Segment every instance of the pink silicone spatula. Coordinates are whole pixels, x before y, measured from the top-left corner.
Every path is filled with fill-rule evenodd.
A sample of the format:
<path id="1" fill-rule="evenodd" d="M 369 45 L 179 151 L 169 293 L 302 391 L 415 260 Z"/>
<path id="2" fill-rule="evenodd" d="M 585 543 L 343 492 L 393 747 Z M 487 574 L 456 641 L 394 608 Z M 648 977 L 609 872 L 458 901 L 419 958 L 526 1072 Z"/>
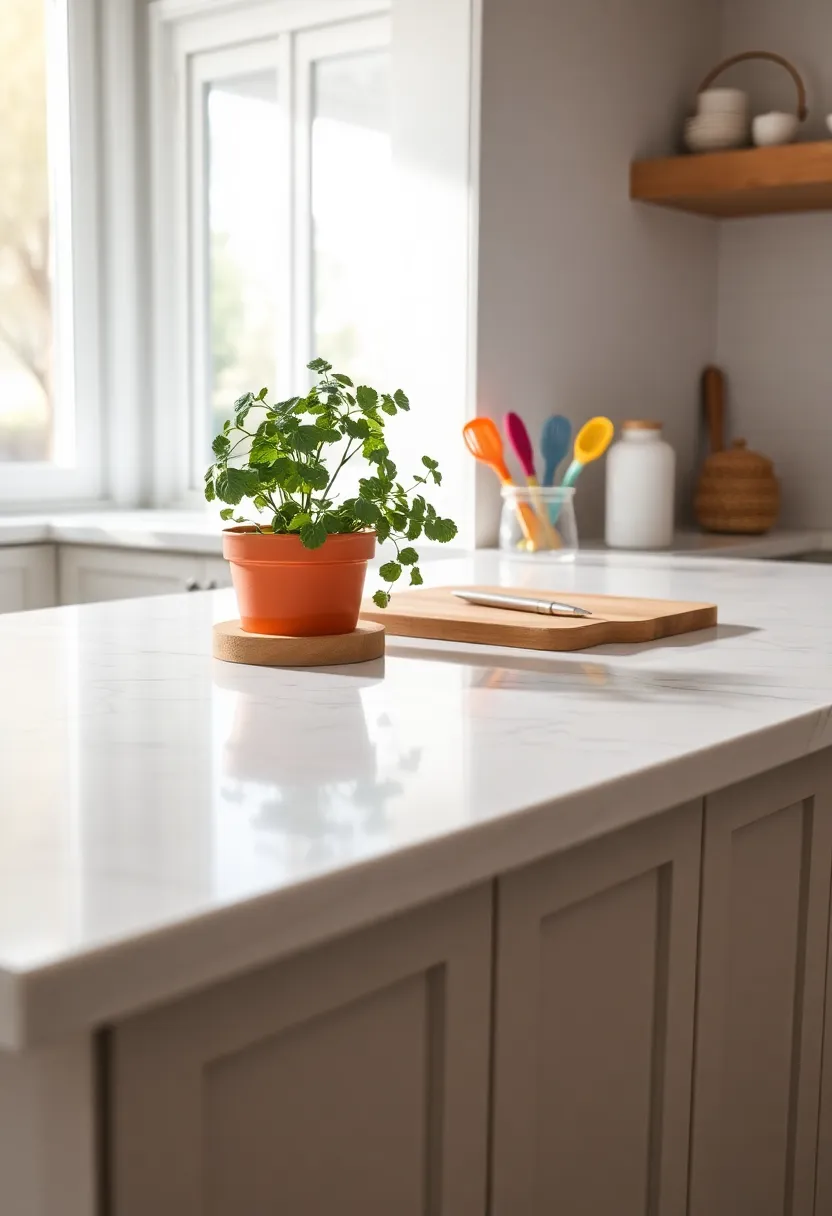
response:
<path id="1" fill-rule="evenodd" d="M 561 544 L 557 531 L 551 525 L 546 505 L 540 490 L 536 472 L 533 446 L 527 428 L 521 417 L 516 412 L 507 412 L 504 417 L 504 428 L 506 436 L 520 463 L 531 491 L 532 500 L 544 531 L 548 548 L 560 548 Z"/>

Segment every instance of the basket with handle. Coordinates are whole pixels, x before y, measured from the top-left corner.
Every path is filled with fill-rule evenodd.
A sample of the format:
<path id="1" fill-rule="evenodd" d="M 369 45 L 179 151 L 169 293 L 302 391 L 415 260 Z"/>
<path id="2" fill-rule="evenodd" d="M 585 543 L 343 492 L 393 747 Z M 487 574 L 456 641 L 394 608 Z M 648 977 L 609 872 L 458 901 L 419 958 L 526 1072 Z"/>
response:
<path id="1" fill-rule="evenodd" d="M 749 51 L 737 54 L 728 58 L 716 66 L 705 78 L 699 87 L 698 93 L 702 93 L 709 89 L 723 72 L 741 62 L 760 59 L 774 62 L 788 71 L 796 85 L 797 93 L 797 115 L 800 122 L 804 122 L 808 115 L 806 88 L 803 79 L 794 65 L 786 58 L 773 52 L 763 51 Z"/>

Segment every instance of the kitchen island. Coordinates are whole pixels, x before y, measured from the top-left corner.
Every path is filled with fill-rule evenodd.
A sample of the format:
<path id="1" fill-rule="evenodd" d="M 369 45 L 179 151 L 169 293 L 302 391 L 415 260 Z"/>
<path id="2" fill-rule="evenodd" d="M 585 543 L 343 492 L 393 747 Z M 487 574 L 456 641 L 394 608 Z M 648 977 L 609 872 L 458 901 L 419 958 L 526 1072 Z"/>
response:
<path id="1" fill-rule="evenodd" d="M 482 556 L 424 564 L 431 584 L 480 583 L 717 602 L 718 627 L 644 646 L 611 646 L 561 655 L 390 638 L 384 661 L 339 670 L 276 671 L 223 665 L 209 658 L 211 622 L 235 615 L 231 592 L 66 608 L 0 617 L 0 1211 L 11 1216 L 316 1216 L 335 1211 L 375 1216 L 534 1216 L 544 1213 L 800 1216 L 832 1210 L 832 1048 L 832 998 L 827 996 L 832 848 L 832 573 L 824 566 L 587 554 L 574 567 Z"/>

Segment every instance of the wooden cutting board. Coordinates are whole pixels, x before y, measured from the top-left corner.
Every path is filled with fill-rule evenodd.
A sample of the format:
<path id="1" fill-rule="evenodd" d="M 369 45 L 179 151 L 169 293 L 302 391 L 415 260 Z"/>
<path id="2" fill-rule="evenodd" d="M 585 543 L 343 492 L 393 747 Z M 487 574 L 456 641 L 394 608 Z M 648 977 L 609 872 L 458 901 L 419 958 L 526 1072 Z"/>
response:
<path id="1" fill-rule="evenodd" d="M 525 588 L 482 587 L 477 589 L 560 600 L 593 612 L 593 618 L 555 617 L 467 604 L 453 596 L 450 588 L 442 588 L 394 592 L 389 609 L 379 610 L 370 600 L 362 604 L 362 619 L 385 624 L 386 634 L 551 651 L 573 651 L 610 643 L 634 643 L 647 642 L 714 626 L 717 620 L 717 607 L 713 604 L 581 594 L 574 592 Z"/>

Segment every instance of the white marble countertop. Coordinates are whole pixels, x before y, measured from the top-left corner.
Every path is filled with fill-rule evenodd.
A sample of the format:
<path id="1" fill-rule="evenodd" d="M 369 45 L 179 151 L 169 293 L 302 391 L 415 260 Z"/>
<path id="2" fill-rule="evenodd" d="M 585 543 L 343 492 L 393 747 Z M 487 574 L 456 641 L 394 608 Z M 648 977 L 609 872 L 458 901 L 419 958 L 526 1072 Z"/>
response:
<path id="1" fill-rule="evenodd" d="M 721 623 L 714 629 L 641 647 L 609 646 L 567 656 L 389 638 L 385 661 L 338 670 L 285 671 L 227 666 L 209 658 L 211 622 L 236 615 L 232 592 L 175 596 L 0 616 L 0 1045 L 12 1047 L 68 1035 L 467 885 L 832 744 L 831 570 L 827 567 L 693 558 L 640 559 L 587 554 L 573 567 L 484 556 L 426 565 L 430 583 L 492 583 L 718 602 Z"/>
<path id="2" fill-rule="evenodd" d="M 203 554 L 221 556 L 221 523 L 217 515 L 207 510 L 147 510 L 100 510 L 32 515 L 0 515 L 0 546 L 39 543 L 77 544 Z M 832 533 L 819 530 L 779 530 L 761 537 L 706 534 L 691 530 L 678 530 L 670 551 L 644 555 L 664 559 L 669 556 L 695 555 L 759 558 L 779 558 L 810 551 L 832 549 Z M 607 551 L 602 541 L 587 540 L 582 546 L 587 552 Z"/>

